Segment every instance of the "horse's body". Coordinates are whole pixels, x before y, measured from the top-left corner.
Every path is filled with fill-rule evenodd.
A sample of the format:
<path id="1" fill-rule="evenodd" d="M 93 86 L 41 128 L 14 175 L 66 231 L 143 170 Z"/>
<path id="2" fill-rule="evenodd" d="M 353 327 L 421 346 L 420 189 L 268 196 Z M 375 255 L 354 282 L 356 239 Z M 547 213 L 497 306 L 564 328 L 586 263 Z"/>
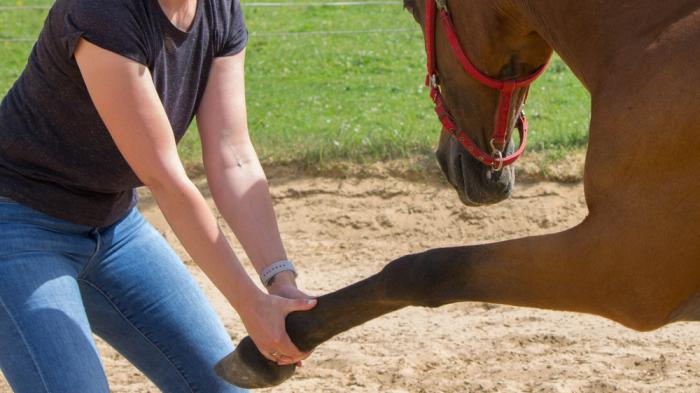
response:
<path id="1" fill-rule="evenodd" d="M 524 59 L 522 65 L 489 64 L 492 58 L 482 29 L 523 33 L 530 40 L 541 40 L 558 53 L 589 91 L 593 102 L 584 183 L 589 215 L 582 223 L 564 232 L 483 245 L 433 250 L 395 260 L 374 276 L 319 299 L 317 307 L 309 312 L 289 315 L 286 328 L 295 344 L 302 350 L 310 350 L 336 334 L 368 320 L 406 306 L 435 307 L 454 302 L 477 301 L 597 314 L 639 331 L 651 330 L 678 320 L 700 320 L 700 162 L 700 72 L 696 66 L 700 56 L 700 0 L 626 0 L 622 1 L 522 0 L 452 0 L 448 4 L 463 47 L 477 65 L 497 76 L 514 70 L 524 74 L 532 70 L 546 53 L 534 44 L 526 44 L 539 54 L 511 53 L 509 58 Z M 294 370 L 266 364 L 248 338 L 231 357 L 220 364 L 219 371 L 232 382 L 253 387 L 279 383 Z M 464 99 L 493 101 L 489 93 L 462 82 L 449 58 L 449 51 L 437 49 L 447 85 L 447 102 L 454 108 Z M 464 128 L 479 120 L 457 107 L 455 117 Z M 422 23 L 424 0 L 414 0 L 416 19 Z M 459 150 L 449 141 L 441 141 L 441 148 L 448 156 Z M 495 103 L 483 106 L 489 122 Z M 456 86 L 461 86 L 468 98 L 454 96 Z M 478 15 L 489 16 L 474 27 Z"/>

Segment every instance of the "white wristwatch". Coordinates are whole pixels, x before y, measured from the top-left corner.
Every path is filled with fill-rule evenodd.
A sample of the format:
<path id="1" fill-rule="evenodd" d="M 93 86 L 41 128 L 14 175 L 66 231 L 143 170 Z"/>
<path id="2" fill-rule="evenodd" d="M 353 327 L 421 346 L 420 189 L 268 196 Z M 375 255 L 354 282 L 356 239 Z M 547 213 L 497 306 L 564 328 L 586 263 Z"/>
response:
<path id="1" fill-rule="evenodd" d="M 285 271 L 289 271 L 293 272 L 294 276 L 297 277 L 297 272 L 293 265 L 291 261 L 287 260 L 282 260 L 272 264 L 264 269 L 260 274 L 260 279 L 262 283 L 265 287 L 269 287 L 273 282 L 276 275 L 280 273 Z"/>

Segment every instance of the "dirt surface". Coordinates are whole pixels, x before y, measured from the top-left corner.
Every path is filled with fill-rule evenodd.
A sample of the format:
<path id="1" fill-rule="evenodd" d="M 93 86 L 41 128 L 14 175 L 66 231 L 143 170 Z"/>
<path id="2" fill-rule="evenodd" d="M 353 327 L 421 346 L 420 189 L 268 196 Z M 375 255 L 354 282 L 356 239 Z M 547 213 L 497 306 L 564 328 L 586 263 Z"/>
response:
<path id="1" fill-rule="evenodd" d="M 597 317 L 477 303 L 463 303 L 435 309 L 410 308 L 393 313 L 336 337 L 320 347 L 291 381 L 267 392 L 700 392 L 700 357 L 697 353 L 700 324 L 676 324 L 652 333 L 636 333 Z M 320 294 L 335 290 L 377 272 L 387 262 L 402 255 L 436 247 L 480 243 L 557 231 L 576 225 L 587 214 L 581 184 L 539 183 L 519 184 L 512 199 L 494 207 L 468 208 L 461 205 L 453 192 L 444 185 L 388 178 L 350 179 L 296 178 L 273 178 L 272 187 L 280 224 L 288 251 L 300 271 L 300 285 L 310 293 Z M 203 287 L 224 320 L 236 343 L 245 335 L 239 319 L 218 292 L 189 259 L 151 200 L 146 196 L 141 207 L 147 216 L 174 246 Z M 157 392 L 156 388 L 105 343 L 98 342 L 113 392 Z M 9 392 L 6 382 L 0 381 L 0 392 Z M 242 257 L 240 245 L 233 245 Z"/>

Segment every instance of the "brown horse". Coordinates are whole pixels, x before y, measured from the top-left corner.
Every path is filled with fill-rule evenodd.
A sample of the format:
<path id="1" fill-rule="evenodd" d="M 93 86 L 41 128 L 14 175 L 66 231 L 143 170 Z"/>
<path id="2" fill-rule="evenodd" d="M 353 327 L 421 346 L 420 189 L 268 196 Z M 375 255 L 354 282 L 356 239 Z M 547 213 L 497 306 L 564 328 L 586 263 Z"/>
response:
<path id="1" fill-rule="evenodd" d="M 546 0 L 451 0 L 445 3 L 462 49 L 480 72 L 495 79 L 508 80 L 528 77 L 546 62 L 552 50 L 557 52 L 592 95 L 592 114 L 584 183 L 589 215 L 582 223 L 564 232 L 491 244 L 431 250 L 392 261 L 378 274 L 319 299 L 317 307 L 309 312 L 288 315 L 287 332 L 298 347 L 307 352 L 338 333 L 405 306 L 436 307 L 453 302 L 476 301 L 596 314 L 644 332 L 678 320 L 697 320 L 700 316 L 700 202 L 700 161 L 695 155 L 700 149 L 700 72 L 697 67 L 700 51 L 700 0 L 636 0 L 598 1 Z M 503 105 L 498 93 L 468 74 L 450 46 L 445 29 L 436 28 L 436 51 L 441 96 L 454 121 L 481 150 L 489 151 L 489 136 L 494 128 L 494 113 Z M 443 170 L 466 204 L 497 202 L 510 194 L 513 178 L 512 168 L 481 164 L 456 139 L 443 134 L 437 155 Z M 235 384 L 252 388 L 279 384 L 294 372 L 293 366 L 278 367 L 260 355 L 249 337 L 216 367 L 220 375 Z M 445 0 L 406 0 L 406 5 L 426 31 L 426 11 L 434 1 L 439 12 Z M 507 119 L 509 128 L 515 124 L 526 96 L 526 86 L 513 89 Z M 514 147 L 498 146 L 491 153 L 511 154 Z"/>

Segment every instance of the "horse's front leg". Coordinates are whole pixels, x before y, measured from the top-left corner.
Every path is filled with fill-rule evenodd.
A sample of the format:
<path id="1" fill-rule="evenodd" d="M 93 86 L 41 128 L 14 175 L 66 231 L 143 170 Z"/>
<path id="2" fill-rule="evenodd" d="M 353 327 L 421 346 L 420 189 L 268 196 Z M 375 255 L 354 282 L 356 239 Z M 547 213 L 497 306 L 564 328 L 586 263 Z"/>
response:
<path id="1" fill-rule="evenodd" d="M 380 273 L 335 292 L 319 298 L 317 306 L 309 312 L 289 314 L 286 327 L 291 339 L 302 351 L 309 351 L 335 335 L 389 312 L 408 306 L 436 307 L 458 301 L 478 301 L 590 313 L 604 316 L 639 329 L 655 328 L 668 313 L 664 306 L 678 299 L 645 298 L 637 296 L 638 289 L 661 278 L 638 268 L 629 274 L 642 256 L 621 252 L 620 238 L 587 223 L 562 233 L 477 246 L 437 249 L 400 258 L 387 265 Z M 239 344 L 238 349 L 217 365 L 218 374 L 233 384 L 251 388 L 275 386 L 294 374 L 294 366 L 279 367 L 262 356 L 250 339 L 246 338 Z"/>

